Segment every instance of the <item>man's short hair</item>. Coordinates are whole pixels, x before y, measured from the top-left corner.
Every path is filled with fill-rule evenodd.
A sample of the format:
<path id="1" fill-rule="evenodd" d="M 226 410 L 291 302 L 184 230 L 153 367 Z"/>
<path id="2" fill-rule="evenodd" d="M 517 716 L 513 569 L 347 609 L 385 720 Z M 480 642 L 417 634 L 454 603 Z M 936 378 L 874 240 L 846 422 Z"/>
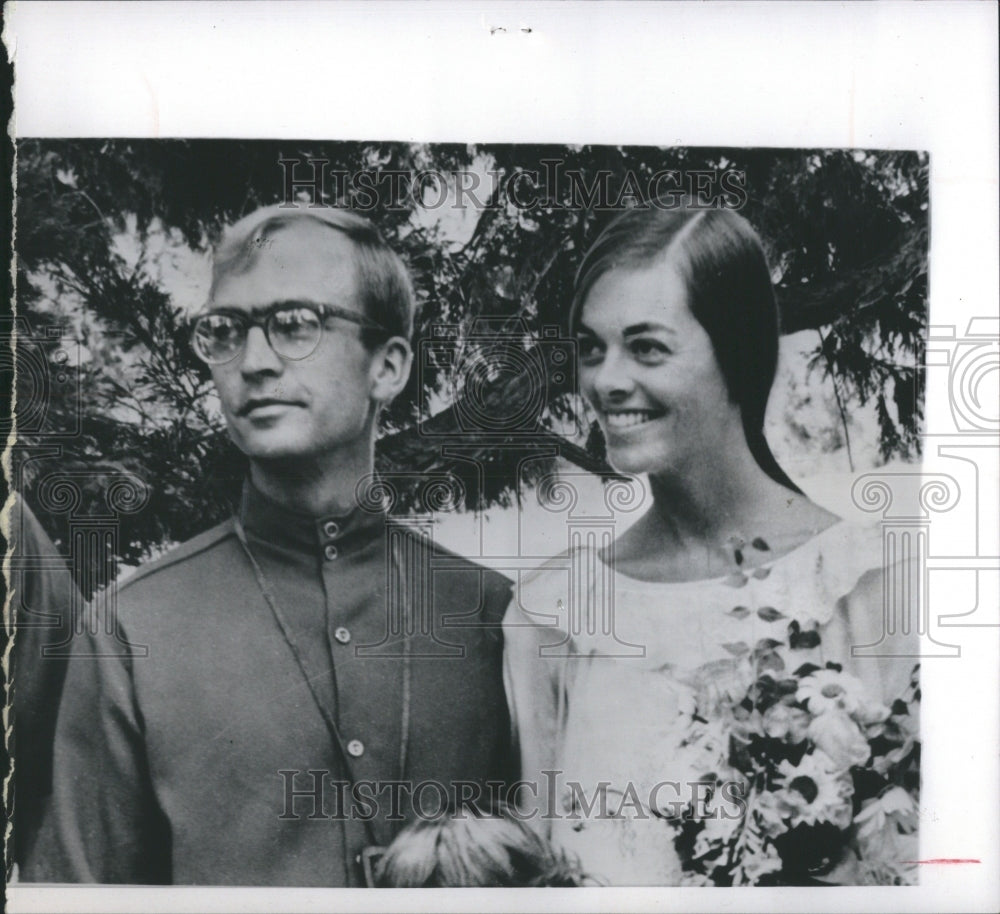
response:
<path id="1" fill-rule="evenodd" d="M 214 253 L 211 300 L 219 283 L 226 277 L 245 273 L 254 267 L 266 245 L 267 240 L 291 225 L 308 220 L 320 226 L 339 232 L 350 240 L 355 250 L 358 286 L 365 315 L 393 335 L 410 339 L 413 331 L 415 300 L 411 279 L 400 256 L 388 246 L 374 224 L 367 219 L 347 210 L 338 208 L 296 209 L 271 206 L 258 209 L 226 229 Z M 365 330 L 362 335 L 367 346 L 382 335 Z"/>

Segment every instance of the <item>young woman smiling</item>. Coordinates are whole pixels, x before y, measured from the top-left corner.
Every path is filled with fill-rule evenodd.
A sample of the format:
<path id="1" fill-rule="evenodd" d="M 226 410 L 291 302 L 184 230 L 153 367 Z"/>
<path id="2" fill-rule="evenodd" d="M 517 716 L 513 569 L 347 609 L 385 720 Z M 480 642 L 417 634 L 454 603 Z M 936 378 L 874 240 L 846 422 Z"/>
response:
<path id="1" fill-rule="evenodd" d="M 586 872 L 613 885 L 678 884 L 688 881 L 691 848 L 682 853 L 680 812 L 697 805 L 698 787 L 711 774 L 718 795 L 737 801 L 713 817 L 724 843 L 746 814 L 745 783 L 733 765 L 725 726 L 763 718 L 775 749 L 814 762 L 859 753 L 857 732 L 840 726 L 848 712 L 878 717 L 909 685 L 914 657 L 855 656 L 852 647 L 877 645 L 883 637 L 883 570 L 879 531 L 856 529 L 808 499 L 779 467 L 764 437 L 764 417 L 778 355 L 778 314 L 768 266 L 758 235 L 744 218 L 727 210 L 636 208 L 613 219 L 587 253 L 579 269 L 569 324 L 579 343 L 579 381 L 605 436 L 609 461 L 619 472 L 648 474 L 652 499 L 646 514 L 613 542 L 585 545 L 519 580 L 505 621 L 507 686 L 530 800 L 554 841 L 578 855 Z M 835 714 L 804 734 L 820 702 L 786 701 L 766 708 L 745 697 L 764 679 L 791 689 L 814 668 L 838 677 L 864 695 L 864 703 L 831 702 Z M 830 824 L 835 835 L 845 834 L 852 814 L 843 772 L 824 782 L 787 779 L 804 791 L 802 803 L 828 805 L 787 814 Z M 792 882 L 807 874 L 839 881 L 865 881 L 835 853 L 819 850 L 791 873 L 786 860 L 766 864 Z M 705 732 L 718 724 L 722 748 L 707 760 Z M 614 639 L 603 620 L 613 605 Z M 846 687 L 823 681 L 828 692 Z"/>

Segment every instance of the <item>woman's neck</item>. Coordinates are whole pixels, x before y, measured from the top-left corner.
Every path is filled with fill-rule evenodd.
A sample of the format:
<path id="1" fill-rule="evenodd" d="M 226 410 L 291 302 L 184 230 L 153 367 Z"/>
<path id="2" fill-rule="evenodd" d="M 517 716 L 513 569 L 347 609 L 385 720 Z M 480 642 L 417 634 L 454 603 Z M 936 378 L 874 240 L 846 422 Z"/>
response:
<path id="1" fill-rule="evenodd" d="M 665 545 L 672 543 L 674 547 L 721 544 L 734 534 L 754 536 L 758 532 L 755 528 L 782 507 L 801 497 L 768 476 L 755 461 L 748 448 L 744 447 L 725 459 L 706 461 L 698 467 L 688 468 L 683 472 L 658 474 L 650 477 L 653 505 L 646 522 L 653 526 Z"/>

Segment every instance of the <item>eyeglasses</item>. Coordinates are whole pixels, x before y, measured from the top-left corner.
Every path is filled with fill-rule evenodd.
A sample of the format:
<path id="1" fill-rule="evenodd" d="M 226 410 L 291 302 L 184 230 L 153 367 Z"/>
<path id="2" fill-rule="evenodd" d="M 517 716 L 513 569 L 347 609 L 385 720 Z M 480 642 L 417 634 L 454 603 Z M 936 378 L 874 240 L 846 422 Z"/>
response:
<path id="1" fill-rule="evenodd" d="M 340 318 L 370 330 L 376 330 L 388 334 L 384 327 L 356 312 L 331 305 L 306 302 L 281 302 L 255 313 L 234 309 L 221 309 L 208 312 L 195 318 L 192 325 L 192 346 L 197 356 L 210 365 L 225 364 L 243 353 L 250 327 L 261 327 L 271 348 L 282 358 L 294 361 L 304 359 L 314 352 L 321 339 L 325 322 L 331 318 Z"/>

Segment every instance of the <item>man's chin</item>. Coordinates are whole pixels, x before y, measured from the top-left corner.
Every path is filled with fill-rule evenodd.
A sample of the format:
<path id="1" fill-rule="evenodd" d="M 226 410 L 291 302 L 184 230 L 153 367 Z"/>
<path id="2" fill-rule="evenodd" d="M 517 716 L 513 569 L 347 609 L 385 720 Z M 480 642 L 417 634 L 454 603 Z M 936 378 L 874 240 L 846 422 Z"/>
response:
<path id="1" fill-rule="evenodd" d="M 302 459 L 309 457 L 314 451 L 305 442 L 301 442 L 286 434 L 282 435 L 276 434 L 255 434 L 238 438 L 234 437 L 234 442 L 239 449 L 250 460 L 263 462 Z"/>

